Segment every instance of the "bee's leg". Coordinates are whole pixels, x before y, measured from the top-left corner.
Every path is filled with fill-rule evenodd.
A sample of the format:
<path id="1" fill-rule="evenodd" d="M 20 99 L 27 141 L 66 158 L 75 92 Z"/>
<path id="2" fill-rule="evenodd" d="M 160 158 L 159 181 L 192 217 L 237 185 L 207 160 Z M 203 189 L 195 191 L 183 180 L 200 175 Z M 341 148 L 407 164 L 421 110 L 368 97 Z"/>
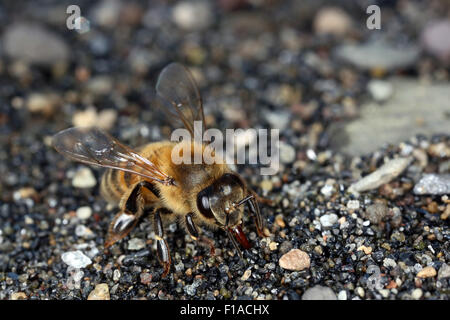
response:
<path id="1" fill-rule="evenodd" d="M 122 209 L 114 218 L 110 224 L 106 238 L 105 244 L 105 248 L 111 247 L 114 243 L 128 235 L 134 228 L 136 226 L 139 219 L 143 215 L 144 200 L 141 194 L 142 188 L 146 188 L 150 190 L 151 183 L 143 181 L 136 184 L 133 189 L 129 194 L 128 198 L 125 202 Z"/>
<path id="2" fill-rule="evenodd" d="M 260 196 L 254 191 L 248 188 L 249 192 L 249 193 L 253 195 L 257 201 L 258 202 L 268 205 L 272 206 L 273 202 L 271 199 L 265 198 Z"/>
<path id="3" fill-rule="evenodd" d="M 209 246 L 211 255 L 215 255 L 215 249 L 214 244 L 212 240 L 204 236 L 200 236 L 197 227 L 194 222 L 193 219 L 192 215 L 194 214 L 190 213 L 186 215 L 186 226 L 189 233 L 191 237 L 192 238 L 208 246 Z"/>
<path id="4" fill-rule="evenodd" d="M 109 248 L 112 245 L 126 236 L 133 230 L 136 225 L 139 218 L 137 215 L 132 214 L 124 211 L 117 213 L 116 215 L 110 224 L 104 245 L 105 249 Z"/>
<path id="5" fill-rule="evenodd" d="M 163 225 L 160 214 L 160 209 L 156 209 L 154 213 L 154 227 L 155 237 L 157 241 L 157 254 L 159 262 L 163 266 L 164 270 L 162 276 L 163 278 L 166 277 L 170 269 L 171 263 L 170 251 L 167 242 L 163 237 L 164 233 Z"/>
<path id="6" fill-rule="evenodd" d="M 256 200 L 256 193 L 250 191 L 253 196 L 253 198 L 249 199 L 248 204 L 249 209 L 252 216 L 255 222 L 257 230 L 258 235 L 261 237 L 266 237 L 266 236 L 263 229 L 263 223 L 260 211 L 258 204 Z"/>

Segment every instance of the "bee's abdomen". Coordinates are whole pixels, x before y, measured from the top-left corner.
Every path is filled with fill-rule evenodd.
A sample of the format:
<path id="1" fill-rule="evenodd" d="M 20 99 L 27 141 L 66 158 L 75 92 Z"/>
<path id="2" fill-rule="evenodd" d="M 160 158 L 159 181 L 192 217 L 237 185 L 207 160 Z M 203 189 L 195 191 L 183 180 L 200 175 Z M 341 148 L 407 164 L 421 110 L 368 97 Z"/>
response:
<path id="1" fill-rule="evenodd" d="M 109 202 L 118 203 L 123 195 L 128 190 L 129 186 L 130 178 L 129 179 L 130 174 L 117 170 L 108 169 L 103 175 L 101 181 L 100 191 L 103 197 Z M 129 177 L 125 177 L 126 174 Z"/>

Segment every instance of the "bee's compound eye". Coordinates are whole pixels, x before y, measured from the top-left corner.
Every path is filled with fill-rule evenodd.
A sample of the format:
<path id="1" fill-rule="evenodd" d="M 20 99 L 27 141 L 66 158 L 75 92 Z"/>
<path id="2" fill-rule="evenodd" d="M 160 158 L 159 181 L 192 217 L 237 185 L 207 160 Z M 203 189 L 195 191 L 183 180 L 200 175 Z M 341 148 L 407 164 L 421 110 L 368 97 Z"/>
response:
<path id="1" fill-rule="evenodd" d="M 201 214 L 207 218 L 214 218 L 211 208 L 209 197 L 210 192 L 210 188 L 206 188 L 199 193 L 197 197 L 197 207 Z"/>

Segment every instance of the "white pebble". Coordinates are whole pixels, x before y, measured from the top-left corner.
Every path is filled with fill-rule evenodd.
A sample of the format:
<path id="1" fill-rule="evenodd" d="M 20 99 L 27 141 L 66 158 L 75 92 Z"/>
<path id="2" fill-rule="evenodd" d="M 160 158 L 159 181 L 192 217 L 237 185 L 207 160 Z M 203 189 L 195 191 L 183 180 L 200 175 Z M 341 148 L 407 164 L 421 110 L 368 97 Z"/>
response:
<path id="1" fill-rule="evenodd" d="M 339 292 L 338 296 L 338 300 L 347 300 L 347 292 L 344 290 L 343 290 Z"/>
<path id="2" fill-rule="evenodd" d="M 94 235 L 94 233 L 87 227 L 83 225 L 77 225 L 77 226 L 75 229 L 75 233 L 78 237 L 82 237 L 88 239 L 93 237 Z"/>
<path id="3" fill-rule="evenodd" d="M 78 218 L 83 220 L 87 219 L 91 216 L 92 212 L 92 209 L 88 206 L 82 206 L 84 207 L 80 207 L 76 210 L 76 214 Z"/>
<path id="4" fill-rule="evenodd" d="M 334 189 L 333 185 L 327 184 L 323 186 L 320 191 L 324 196 L 328 198 L 329 197 L 333 194 L 334 190 Z"/>
<path id="5" fill-rule="evenodd" d="M 287 164 L 291 163 L 295 160 L 296 156 L 296 153 L 294 148 L 290 145 L 286 143 L 282 142 L 280 142 L 279 145 L 279 151 L 280 161 L 285 164 Z"/>
<path id="6" fill-rule="evenodd" d="M 356 289 L 356 293 L 362 298 L 364 297 L 365 293 L 364 289 L 361 287 L 357 287 Z"/>
<path id="7" fill-rule="evenodd" d="M 390 293 L 391 292 L 387 289 L 380 289 L 379 292 L 382 296 L 384 298 L 388 298 Z"/>
<path id="8" fill-rule="evenodd" d="M 368 84 L 368 89 L 370 93 L 375 100 L 379 102 L 385 101 L 389 98 L 390 98 L 393 92 L 393 90 L 392 86 L 389 82 L 380 80 L 371 80 Z"/>
<path id="9" fill-rule="evenodd" d="M 74 251 L 72 251 L 63 253 L 61 257 L 63 261 L 63 262 L 72 267 L 77 268 L 83 268 L 91 264 L 92 263 L 91 259 L 78 250 Z"/>
<path id="10" fill-rule="evenodd" d="M 355 210 L 359 209 L 360 205 L 360 204 L 358 200 L 349 200 L 347 204 L 347 208 L 351 210 Z"/>
<path id="11" fill-rule="evenodd" d="M 210 5 L 206 1 L 198 2 L 200 1 L 194 2 L 183 1 L 178 3 L 174 8 L 172 14 L 174 22 L 181 28 L 187 30 L 199 30 L 207 28 L 212 22 L 213 17 Z"/>
<path id="12" fill-rule="evenodd" d="M 77 188 L 91 188 L 95 186 L 97 182 L 92 172 L 89 168 L 84 167 L 84 168 L 79 169 L 75 174 L 72 180 L 72 185 Z"/>
<path id="13" fill-rule="evenodd" d="M 383 261 L 383 265 L 384 267 L 388 267 L 395 268 L 397 265 L 396 261 L 390 258 L 385 258 Z"/>
<path id="14" fill-rule="evenodd" d="M 411 157 L 407 158 L 397 158 L 389 161 L 375 171 L 361 179 L 357 182 L 351 185 L 348 190 L 351 193 L 357 194 L 357 193 L 370 190 L 377 188 L 382 185 L 388 183 L 401 174 L 408 166 L 412 159 Z"/>
<path id="15" fill-rule="evenodd" d="M 120 271 L 117 269 L 115 269 L 113 273 L 113 281 L 118 282 L 121 276 L 121 275 Z"/>
<path id="16" fill-rule="evenodd" d="M 421 289 L 419 288 L 418 288 L 414 290 L 413 291 L 411 295 L 413 299 L 417 300 L 421 298 L 423 293 Z"/>
<path id="17" fill-rule="evenodd" d="M 323 227 L 330 227 L 337 222 L 338 218 L 338 216 L 337 215 L 332 213 L 333 214 L 327 214 L 320 217 L 320 222 Z"/>
<path id="18" fill-rule="evenodd" d="M 128 241 L 128 250 L 139 250 L 143 249 L 146 245 L 145 241 L 141 239 L 137 238 L 133 238 Z"/>

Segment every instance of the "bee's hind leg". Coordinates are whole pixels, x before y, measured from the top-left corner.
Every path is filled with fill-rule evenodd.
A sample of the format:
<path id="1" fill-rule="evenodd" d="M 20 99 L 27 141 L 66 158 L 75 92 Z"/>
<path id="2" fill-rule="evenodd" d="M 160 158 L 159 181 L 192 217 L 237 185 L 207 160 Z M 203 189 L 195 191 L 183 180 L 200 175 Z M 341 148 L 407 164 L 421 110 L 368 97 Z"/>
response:
<path id="1" fill-rule="evenodd" d="M 138 216 L 133 214 L 123 211 L 116 214 L 116 215 L 110 224 L 104 246 L 106 250 L 108 248 L 118 241 L 125 237 L 133 230 L 137 223 L 139 218 Z"/>
<path id="2" fill-rule="evenodd" d="M 128 235 L 132 231 L 143 214 L 144 200 L 142 196 L 142 188 L 146 188 L 150 190 L 151 184 L 145 181 L 141 181 L 135 185 L 129 194 L 127 199 L 122 206 L 123 206 L 120 212 L 116 214 L 116 215 L 110 224 L 106 238 L 104 247 L 107 249 L 115 243 Z"/>
<path id="3" fill-rule="evenodd" d="M 185 219 L 187 229 L 191 237 L 192 238 L 209 247 L 210 249 L 210 253 L 211 255 L 215 255 L 215 251 L 214 242 L 210 239 L 204 236 L 199 235 L 199 232 L 193 220 L 193 215 L 194 214 L 191 213 L 187 214 Z"/>
<path id="4" fill-rule="evenodd" d="M 164 232 L 163 225 L 160 213 L 162 209 L 156 209 L 154 212 L 154 227 L 155 237 L 157 241 L 157 254 L 159 262 L 163 266 L 164 270 L 162 276 L 164 279 L 170 271 L 171 262 L 170 251 L 167 242 L 164 238 Z"/>

